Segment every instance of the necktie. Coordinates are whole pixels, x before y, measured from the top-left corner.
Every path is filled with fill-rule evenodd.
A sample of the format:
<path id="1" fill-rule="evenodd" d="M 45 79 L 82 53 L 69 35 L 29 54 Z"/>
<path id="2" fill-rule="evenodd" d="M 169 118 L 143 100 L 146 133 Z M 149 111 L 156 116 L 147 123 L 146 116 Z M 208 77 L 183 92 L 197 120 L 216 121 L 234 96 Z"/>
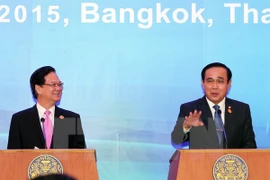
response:
<path id="1" fill-rule="evenodd" d="M 214 121 L 216 126 L 217 134 L 219 142 L 220 147 L 223 147 L 223 138 L 224 128 L 220 113 L 221 112 L 219 108 L 221 107 L 217 105 L 214 105 L 213 107 L 215 110 L 214 117 Z"/>
<path id="2" fill-rule="evenodd" d="M 45 138 L 47 149 L 50 149 L 50 147 L 52 139 L 53 129 L 52 122 L 49 115 L 50 115 L 51 112 L 48 110 L 46 110 L 45 113 L 46 116 L 44 124 L 45 130 Z"/>

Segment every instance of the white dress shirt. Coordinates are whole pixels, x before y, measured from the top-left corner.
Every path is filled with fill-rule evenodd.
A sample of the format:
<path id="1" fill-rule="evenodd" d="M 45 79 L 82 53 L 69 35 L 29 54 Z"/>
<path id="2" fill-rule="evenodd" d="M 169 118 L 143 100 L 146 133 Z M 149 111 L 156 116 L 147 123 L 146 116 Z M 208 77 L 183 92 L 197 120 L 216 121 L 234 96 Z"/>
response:
<path id="1" fill-rule="evenodd" d="M 47 110 L 38 103 L 36 104 L 39 116 L 41 128 L 43 129 L 43 125 L 41 121 L 41 118 L 45 118 L 44 119 L 46 118 L 45 111 Z M 54 118 L 55 110 L 55 106 L 54 106 L 48 110 L 51 112 L 49 116 L 50 116 L 50 120 L 52 121 L 52 125 L 54 126 Z"/>
<path id="2" fill-rule="evenodd" d="M 221 106 L 220 107 L 221 113 L 221 118 L 224 125 L 225 123 L 225 96 L 222 101 L 218 104 L 217 105 Z M 215 108 L 214 110 L 213 106 L 217 104 L 214 104 L 213 102 L 211 102 L 206 96 L 206 99 L 207 101 L 212 114 L 213 120 L 214 118 Z"/>

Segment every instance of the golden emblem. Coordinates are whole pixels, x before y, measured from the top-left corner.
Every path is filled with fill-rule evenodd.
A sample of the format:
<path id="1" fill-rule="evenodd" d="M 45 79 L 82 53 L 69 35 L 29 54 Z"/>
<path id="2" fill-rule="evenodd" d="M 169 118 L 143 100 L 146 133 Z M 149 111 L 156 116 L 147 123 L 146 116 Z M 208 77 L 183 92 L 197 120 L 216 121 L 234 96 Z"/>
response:
<path id="1" fill-rule="evenodd" d="M 41 155 L 37 157 L 30 163 L 28 170 L 28 176 L 30 180 L 35 178 L 39 176 L 51 174 L 63 174 L 63 169 L 62 165 L 58 159 L 53 156 L 49 155 Z"/>
<path id="2" fill-rule="evenodd" d="M 228 154 L 219 158 L 214 165 L 213 170 L 213 176 L 215 180 L 231 180 L 229 179 L 236 180 L 247 180 L 248 176 L 248 169 L 247 165 L 243 159 L 236 155 L 232 154 Z"/>

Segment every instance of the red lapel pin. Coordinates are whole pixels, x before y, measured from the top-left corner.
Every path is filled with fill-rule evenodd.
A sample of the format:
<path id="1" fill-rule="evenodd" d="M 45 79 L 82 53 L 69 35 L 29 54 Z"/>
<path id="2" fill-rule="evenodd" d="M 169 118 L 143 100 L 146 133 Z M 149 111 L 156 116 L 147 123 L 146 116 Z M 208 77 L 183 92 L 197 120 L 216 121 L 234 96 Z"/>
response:
<path id="1" fill-rule="evenodd" d="M 232 113 L 231 106 L 228 106 L 228 113 Z"/>

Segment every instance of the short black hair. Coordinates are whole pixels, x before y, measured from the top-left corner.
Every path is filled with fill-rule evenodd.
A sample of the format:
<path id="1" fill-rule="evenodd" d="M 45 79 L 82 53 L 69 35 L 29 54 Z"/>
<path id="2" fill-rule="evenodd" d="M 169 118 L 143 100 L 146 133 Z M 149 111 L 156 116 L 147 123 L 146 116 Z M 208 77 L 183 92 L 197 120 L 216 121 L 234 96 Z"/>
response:
<path id="1" fill-rule="evenodd" d="M 38 69 L 33 72 L 30 78 L 30 83 L 32 94 L 35 99 L 37 99 L 37 93 L 35 89 L 35 85 L 40 85 L 40 86 L 44 84 L 45 82 L 45 76 L 52 72 L 56 73 L 56 71 L 53 67 L 49 66 L 44 66 Z"/>
<path id="2" fill-rule="evenodd" d="M 40 176 L 33 179 L 34 180 L 76 180 L 75 178 L 68 175 L 62 174 L 52 174 L 50 175 Z"/>
<path id="3" fill-rule="evenodd" d="M 225 69 L 226 69 L 227 73 L 227 80 L 228 78 L 227 82 L 228 82 L 230 81 L 232 77 L 232 73 L 231 71 L 226 65 L 219 62 L 215 62 L 211 63 L 206 66 L 202 69 L 201 74 L 202 81 L 204 81 L 205 77 L 205 74 L 206 70 L 207 70 L 213 67 L 221 67 Z"/>

